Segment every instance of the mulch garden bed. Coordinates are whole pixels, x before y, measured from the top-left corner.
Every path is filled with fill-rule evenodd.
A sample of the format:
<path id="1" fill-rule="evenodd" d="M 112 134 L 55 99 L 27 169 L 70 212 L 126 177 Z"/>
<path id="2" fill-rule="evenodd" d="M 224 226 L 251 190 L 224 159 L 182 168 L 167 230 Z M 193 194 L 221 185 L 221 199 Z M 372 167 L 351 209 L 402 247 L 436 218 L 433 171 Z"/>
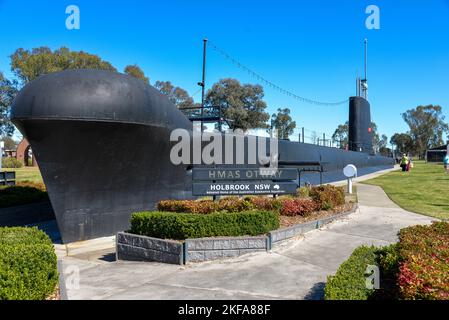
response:
<path id="1" fill-rule="evenodd" d="M 355 205 L 354 203 L 345 203 L 344 205 L 338 206 L 331 210 L 323 211 L 316 211 L 309 215 L 305 216 L 280 216 L 280 229 L 292 226 L 298 224 L 304 223 L 315 220 L 329 217 L 337 215 L 343 213 L 351 211 Z"/>

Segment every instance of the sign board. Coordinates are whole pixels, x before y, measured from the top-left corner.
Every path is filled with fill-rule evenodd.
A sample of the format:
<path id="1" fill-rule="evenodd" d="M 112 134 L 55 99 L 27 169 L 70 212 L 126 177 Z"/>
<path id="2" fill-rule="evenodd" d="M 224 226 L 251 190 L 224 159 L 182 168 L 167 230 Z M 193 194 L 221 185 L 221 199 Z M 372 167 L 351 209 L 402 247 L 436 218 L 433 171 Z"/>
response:
<path id="1" fill-rule="evenodd" d="M 356 177 L 357 173 L 357 169 L 354 165 L 350 164 L 343 169 L 343 173 L 347 178 L 351 178 Z"/>
<path id="2" fill-rule="evenodd" d="M 281 194 L 292 194 L 296 193 L 298 183 L 294 182 L 253 181 L 244 181 L 232 182 L 225 181 L 213 183 L 204 182 L 193 182 L 193 196 L 216 195 L 258 195 Z"/>
<path id="3" fill-rule="evenodd" d="M 218 168 L 194 168 L 192 173 L 194 181 L 218 181 L 263 180 L 274 180 L 281 181 L 296 180 L 298 177 L 298 170 L 289 168 L 246 168 L 242 169 Z"/>
<path id="4" fill-rule="evenodd" d="M 298 170 L 289 168 L 193 168 L 192 177 L 193 182 L 192 189 L 194 196 L 245 195 L 273 195 L 292 194 L 296 193 L 297 188 Z"/>

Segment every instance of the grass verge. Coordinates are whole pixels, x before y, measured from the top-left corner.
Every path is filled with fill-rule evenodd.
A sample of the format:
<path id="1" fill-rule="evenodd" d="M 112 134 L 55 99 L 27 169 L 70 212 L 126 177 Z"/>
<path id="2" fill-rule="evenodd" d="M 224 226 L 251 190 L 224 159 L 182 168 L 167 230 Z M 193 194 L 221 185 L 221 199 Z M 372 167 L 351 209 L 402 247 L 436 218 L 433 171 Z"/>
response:
<path id="1" fill-rule="evenodd" d="M 366 184 L 380 186 L 386 193 L 390 199 L 405 210 L 445 220 L 449 220 L 449 174 L 445 173 L 442 165 L 434 164 L 427 164 L 424 162 L 415 161 L 413 169 L 409 172 L 394 171 L 373 179 L 362 182 Z"/>

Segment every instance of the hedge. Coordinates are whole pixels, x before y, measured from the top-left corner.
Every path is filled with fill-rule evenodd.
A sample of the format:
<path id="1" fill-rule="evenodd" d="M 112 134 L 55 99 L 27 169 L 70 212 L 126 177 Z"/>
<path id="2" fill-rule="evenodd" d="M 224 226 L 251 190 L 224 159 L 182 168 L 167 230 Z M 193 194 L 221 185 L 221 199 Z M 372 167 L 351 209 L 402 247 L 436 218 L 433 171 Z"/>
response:
<path id="1" fill-rule="evenodd" d="M 2 167 L 5 168 L 21 168 L 23 167 L 23 163 L 15 158 L 11 157 L 4 157 L 6 158 L 2 158 Z"/>
<path id="2" fill-rule="evenodd" d="M 395 299 L 418 300 L 449 300 L 449 222 L 435 222 L 431 225 L 409 227 L 399 231 L 399 243 L 391 246 L 379 249 L 372 247 L 361 247 L 355 250 L 349 259 L 340 266 L 335 276 L 330 276 L 326 285 L 325 294 L 325 299 Z M 367 290 L 364 285 L 365 281 L 364 272 L 368 264 L 378 265 L 381 273 L 381 290 Z"/>
<path id="3" fill-rule="evenodd" d="M 0 187 L 0 208 L 15 206 L 38 202 L 47 201 L 48 197 L 47 193 L 45 192 L 40 184 L 27 183 L 26 185 L 21 185 L 5 187 Z"/>
<path id="4" fill-rule="evenodd" d="M 226 236 L 254 236 L 267 233 L 272 230 L 279 228 L 279 218 L 277 213 L 269 211 L 246 211 L 248 212 L 230 213 L 215 213 L 204 215 L 166 212 L 142 212 L 132 214 L 130 233 L 152 237 L 167 239 L 183 240 L 189 238 L 196 238 Z"/>
<path id="5" fill-rule="evenodd" d="M 43 300 L 55 292 L 58 282 L 57 259 L 52 242 L 45 233 L 35 228 L 31 228 L 13 227 L 13 228 L 4 227 L 0 229 L 0 300 Z"/>
<path id="6" fill-rule="evenodd" d="M 341 265 L 334 276 L 329 276 L 325 288 L 325 300 L 367 300 L 390 299 L 396 297 L 397 288 L 395 282 L 399 257 L 396 245 L 393 245 L 381 248 L 362 246 L 355 249 L 351 256 Z M 380 271 L 380 282 L 381 286 L 380 290 L 368 289 L 366 286 L 366 270 L 369 265 L 374 265 L 379 267 Z"/>
<path id="7" fill-rule="evenodd" d="M 334 276 L 329 276 L 325 288 L 325 300 L 367 300 L 374 291 L 366 288 L 366 281 L 365 272 L 368 265 L 376 265 L 376 253 L 377 248 L 363 246 L 354 250 L 352 254 L 339 268 Z"/>
<path id="8" fill-rule="evenodd" d="M 449 300 L 449 222 L 435 222 L 429 226 L 417 226 L 406 228 L 400 231 L 399 236 L 400 239 L 399 250 L 402 261 L 399 270 L 399 274 L 398 283 L 400 290 L 401 297 L 405 299 L 445 300 Z"/>

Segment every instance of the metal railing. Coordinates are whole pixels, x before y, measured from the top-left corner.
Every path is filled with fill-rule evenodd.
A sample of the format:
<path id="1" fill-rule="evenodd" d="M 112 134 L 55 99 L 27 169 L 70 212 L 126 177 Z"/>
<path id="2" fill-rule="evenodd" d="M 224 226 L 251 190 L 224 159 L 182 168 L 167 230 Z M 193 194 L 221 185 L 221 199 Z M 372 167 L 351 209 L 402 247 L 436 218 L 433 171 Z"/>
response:
<path id="1" fill-rule="evenodd" d="M 0 173 L 0 186 L 14 186 L 16 181 L 16 175 L 14 171 L 9 172 L 5 171 L 1 172 Z"/>
<path id="2" fill-rule="evenodd" d="M 315 130 L 311 130 L 304 127 L 300 127 L 295 129 L 288 137 L 288 139 L 281 139 L 291 141 L 341 149 L 348 150 L 352 150 L 351 146 L 355 144 L 361 148 L 360 144 L 348 142 L 346 141 L 333 139 L 332 134 Z M 216 129 L 223 131 L 223 125 L 229 126 L 230 122 L 224 118 L 222 108 L 221 106 L 208 106 L 203 108 L 201 107 L 180 108 L 179 110 L 185 114 L 190 121 L 196 121 L 204 123 L 216 123 Z M 267 133 L 270 134 L 271 129 L 267 129 Z"/>
<path id="3" fill-rule="evenodd" d="M 223 118 L 221 106 L 208 106 L 206 107 L 200 107 L 180 108 L 179 110 L 185 114 L 190 121 L 198 121 L 204 123 L 216 123 L 219 131 L 222 131 L 223 122 L 227 123 L 227 121 Z"/>

